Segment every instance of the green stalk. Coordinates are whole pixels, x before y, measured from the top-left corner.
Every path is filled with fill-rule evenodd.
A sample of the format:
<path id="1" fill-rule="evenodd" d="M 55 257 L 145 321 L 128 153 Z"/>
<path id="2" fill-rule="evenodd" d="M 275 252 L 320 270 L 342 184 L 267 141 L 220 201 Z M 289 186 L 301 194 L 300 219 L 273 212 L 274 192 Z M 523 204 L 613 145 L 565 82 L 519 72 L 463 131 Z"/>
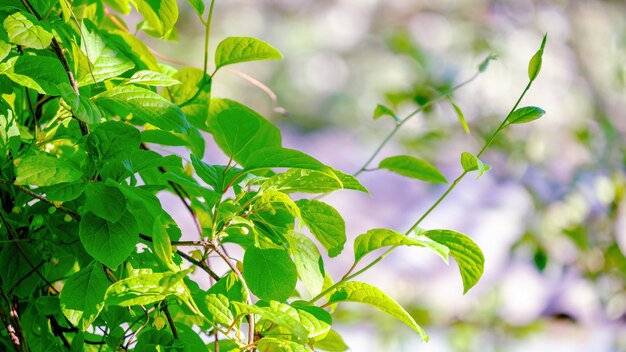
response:
<path id="1" fill-rule="evenodd" d="M 308 303 L 313 303 L 320 299 L 340 285 L 362 274 L 378 263 L 399 246 L 392 246 L 382 254 L 359 270 L 353 273 L 351 272 L 356 268 L 357 262 L 353 264 L 345 275 L 337 282 L 321 292 L 321 293 L 311 299 Z M 405 233 L 407 236 L 435 209 L 436 209 L 468 173 L 468 171 L 465 171 L 453 181 L 447 189 Z M 509 113 L 496 130 L 491 135 L 486 142 L 477 155 L 478 158 L 484 153 L 498 135 L 508 124 L 508 118 L 517 108 L 523 98 L 531 87 L 533 81 L 531 80 L 526 86 Z M 415 111 L 402 120 L 388 136 L 365 164 L 355 175 L 355 176 L 364 171 L 381 149 L 391 138 L 399 128 L 406 120 L 426 107 L 437 99 L 437 97 L 421 108 Z M 469 80 L 453 88 L 452 91 L 476 78 L 475 76 Z M 441 93 L 444 95 L 450 93 Z"/>

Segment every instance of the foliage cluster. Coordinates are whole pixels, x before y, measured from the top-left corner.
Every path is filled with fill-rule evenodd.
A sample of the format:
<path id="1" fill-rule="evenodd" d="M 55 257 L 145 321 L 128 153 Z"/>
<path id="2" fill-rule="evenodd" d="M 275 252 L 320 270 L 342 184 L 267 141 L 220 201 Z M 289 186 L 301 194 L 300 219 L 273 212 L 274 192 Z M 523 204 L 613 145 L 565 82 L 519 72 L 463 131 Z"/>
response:
<path id="1" fill-rule="evenodd" d="M 484 260 L 481 250 L 467 235 L 448 229 L 422 230 L 419 223 L 446 197 L 466 174 L 477 170 L 479 176 L 490 168 L 479 159 L 500 131 L 512 124 L 529 122 L 544 115 L 538 107 L 517 107 L 539 73 L 545 40 L 529 63 L 529 82 L 513 108 L 477 154 L 463 153 L 461 162 L 464 172 L 450 183 L 444 194 L 404 233 L 382 228 L 370 230 L 354 239 L 354 265 L 336 282 L 327 273 L 323 258 L 339 256 L 347 240 L 344 218 L 320 197 L 341 189 L 368 192 L 356 178 L 361 172 L 383 169 L 426 182 L 448 184 L 447 178 L 432 164 L 412 155 L 385 157 L 376 168 L 369 168 L 388 140 L 413 116 L 474 78 L 434 97 L 403 119 L 382 104 L 375 109 L 374 118 L 390 115 L 396 123 L 393 131 L 355 175 L 341 172 L 300 151 L 282 147 L 280 130 L 253 110 L 233 100 L 211 97 L 211 85 L 222 67 L 246 61 L 281 59 L 279 51 L 261 40 L 249 37 L 229 37 L 220 42 L 215 52 L 213 70 L 209 70 L 208 48 L 214 1 L 207 10 L 201 0 L 188 0 L 206 28 L 204 66 L 175 68 L 159 62 L 153 52 L 126 27 L 123 17 L 135 9 L 143 18 L 137 29 L 157 38 L 176 40 L 177 5 L 175 0 L 13 1 L 2 2 L 0 41 L 0 236 L 0 315 L 5 328 L 0 341 L 4 349 L 23 351 L 83 350 L 296 351 L 342 351 L 348 348 L 332 327 L 334 307 L 347 301 L 371 305 L 405 323 L 427 341 L 427 335 L 411 315 L 379 288 L 353 280 L 401 245 L 428 248 L 447 262 L 452 256 L 458 264 L 466 293 L 482 276 Z M 181 240 L 181 232 L 156 195 L 168 191 L 178 196 L 195 221 L 199 239 L 192 241 Z M 225 166 L 203 162 L 205 146 L 202 132 L 208 133 L 230 161 Z M 191 155 L 162 155 L 150 149 L 156 146 L 184 146 Z M 216 274 L 208 258 L 218 257 L 230 270 Z M 240 246 L 244 256 L 234 259 L 223 246 Z M 460 108 L 454 105 L 464 130 L 469 131 Z M 374 258 L 367 255 L 384 247 L 386 251 Z M 478 67 L 484 72 L 491 56 Z M 311 236 L 299 232 L 305 226 Z"/>

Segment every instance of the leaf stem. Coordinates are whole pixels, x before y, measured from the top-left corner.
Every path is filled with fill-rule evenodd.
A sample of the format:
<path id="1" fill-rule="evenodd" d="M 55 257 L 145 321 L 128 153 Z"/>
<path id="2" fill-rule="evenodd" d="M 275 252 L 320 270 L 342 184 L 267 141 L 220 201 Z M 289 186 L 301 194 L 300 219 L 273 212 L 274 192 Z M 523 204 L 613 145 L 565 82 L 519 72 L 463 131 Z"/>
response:
<path id="1" fill-rule="evenodd" d="M 80 95 L 78 85 L 74 77 L 68 61 L 63 53 L 63 49 L 59 43 L 53 35 L 51 42 L 51 47 L 55 54 L 58 58 L 62 65 L 68 77 L 70 83 L 75 93 L 78 95 Z M 28 0 L 20 0 L 26 9 L 40 21 L 43 20 L 41 16 L 29 2 Z M 81 133 L 84 136 L 88 134 L 89 130 L 87 124 L 83 121 L 79 119 L 72 113 L 73 117 L 78 121 Z"/>
<path id="2" fill-rule="evenodd" d="M 208 65 L 208 58 L 209 44 L 211 27 L 212 17 L 214 6 L 215 0 L 212 0 L 210 6 L 209 12 L 207 20 L 205 24 L 205 40 L 203 68 L 204 75 L 203 76 L 203 80 L 205 76 L 206 77 L 207 73 Z"/>
<path id="3" fill-rule="evenodd" d="M 352 265 L 344 276 L 337 282 L 326 289 L 310 300 L 308 303 L 313 303 L 320 299 L 340 285 L 360 275 L 368 270 L 379 262 L 399 246 L 392 246 L 381 255 L 356 272 L 352 273 L 359 261 L 357 261 Z M 460 182 L 469 171 L 465 171 L 453 181 L 447 189 L 406 232 L 405 235 L 409 235 L 433 210 L 439 206 L 442 202 Z M 532 79 L 526 86 L 509 113 L 496 130 L 489 137 L 477 155 L 478 158 L 485 152 L 499 133 L 507 126 L 508 118 L 517 108 L 533 83 Z M 367 170 L 368 165 L 400 126 L 404 122 L 411 116 L 427 106 L 427 104 L 434 102 L 438 97 L 437 97 L 414 112 L 402 120 L 379 147 L 368 161 L 355 175 Z M 476 75 L 469 80 L 450 90 L 453 90 L 460 86 L 468 83 L 476 77 Z"/>
<path id="4" fill-rule="evenodd" d="M 396 124 L 394 128 L 385 138 L 369 158 L 353 176 L 357 176 L 365 171 L 369 171 L 368 167 L 385 146 L 408 120 L 429 107 L 441 99 L 449 95 L 455 91 L 470 83 L 476 79 L 481 72 L 477 72 L 468 79 L 449 89 L 437 95 L 433 98 L 410 113 Z"/>
<path id="5" fill-rule="evenodd" d="M 250 296 L 250 291 L 244 278 L 242 274 L 227 254 L 223 252 L 223 251 L 219 244 L 215 241 L 211 244 L 211 248 L 220 256 L 233 272 L 241 282 L 243 287 L 247 293 L 247 298 L 246 300 L 248 305 L 253 305 Z M 248 333 L 248 345 L 254 344 L 254 326 L 255 324 L 254 319 L 254 314 L 250 313 L 248 316 L 248 322 L 249 326 Z"/>

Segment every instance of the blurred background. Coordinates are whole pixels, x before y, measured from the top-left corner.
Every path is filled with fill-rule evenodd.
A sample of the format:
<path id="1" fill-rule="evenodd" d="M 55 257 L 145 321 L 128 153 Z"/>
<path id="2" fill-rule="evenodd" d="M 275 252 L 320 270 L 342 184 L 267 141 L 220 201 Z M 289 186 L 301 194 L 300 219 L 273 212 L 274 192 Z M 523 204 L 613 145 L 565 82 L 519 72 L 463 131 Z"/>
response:
<path id="1" fill-rule="evenodd" d="M 482 159 L 494 168 L 478 180 L 468 176 L 422 225 L 425 229 L 448 228 L 469 234 L 483 249 L 486 261 L 484 278 L 465 296 L 455 263 L 448 267 L 430 252 L 414 248 L 399 249 L 360 279 L 381 287 L 404 306 L 429 333 L 432 341 L 424 344 L 409 328 L 377 311 L 357 305 L 341 305 L 335 325 L 353 351 L 626 351 L 626 142 L 626 1 L 430 0 L 216 0 L 210 54 L 226 36 L 254 36 L 269 42 L 284 54 L 284 61 L 239 64 L 236 72 L 224 70 L 215 76 L 213 96 L 235 99 L 249 105 L 280 126 L 286 147 L 298 148 L 345 172 L 356 172 L 395 125 L 391 118 L 372 119 L 372 112 L 379 102 L 391 107 L 402 117 L 439 93 L 475 75 L 479 63 L 492 52 L 499 57 L 478 78 L 450 96 L 467 118 L 472 134 L 465 134 L 448 99 L 411 119 L 381 153 L 379 159 L 396 154 L 409 154 L 434 162 L 451 181 L 462 172 L 458 157 L 464 151 L 477 153 L 486 138 L 502 121 L 527 83 L 527 65 L 545 33 L 549 33 L 541 72 L 521 106 L 532 105 L 546 109 L 546 115 L 533 123 L 513 126 L 502 133 Z M 359 180 L 372 191 L 370 196 L 344 190 L 324 198 L 344 215 L 351 239 L 371 228 L 388 227 L 404 232 L 446 189 L 379 171 L 364 173 Z M 163 44 L 138 34 L 161 54 L 199 68 L 203 59 L 203 27 L 190 7 L 182 1 L 178 42 Z M 351 265 L 352 248 L 348 245 L 341 256 L 325 262 L 337 278 Z M 185 232 L 185 210 L 176 208 L 172 208 Z M 242 72 L 265 84 L 271 92 L 242 78 Z M 213 150 L 210 146 L 204 159 L 223 163 Z"/>

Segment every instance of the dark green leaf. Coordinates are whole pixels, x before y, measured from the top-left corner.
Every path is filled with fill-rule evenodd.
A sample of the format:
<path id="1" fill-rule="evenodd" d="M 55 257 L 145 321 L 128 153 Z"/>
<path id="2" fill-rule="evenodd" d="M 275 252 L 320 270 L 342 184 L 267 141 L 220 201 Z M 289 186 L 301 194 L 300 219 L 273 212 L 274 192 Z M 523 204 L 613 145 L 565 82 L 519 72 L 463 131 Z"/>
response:
<path id="1" fill-rule="evenodd" d="M 233 108 L 228 108 L 222 111 L 210 120 L 210 125 L 214 139 L 218 145 L 228 156 L 241 163 L 250 159 L 249 156 L 260 149 L 265 148 L 279 148 L 281 144 L 281 139 L 279 130 L 259 115 L 253 111 L 244 107 L 237 106 Z M 226 101 L 227 104 L 233 104 L 229 101 Z"/>
<path id="2" fill-rule="evenodd" d="M 88 213 L 82 216 L 79 229 L 79 233 L 80 239 L 87 252 L 97 260 L 111 268 L 115 268 L 120 264 L 125 261 L 134 249 L 139 239 L 137 222 L 131 213 L 127 209 L 117 222 L 110 222 L 91 213 Z"/>
<path id="3" fill-rule="evenodd" d="M 295 168 L 321 171 L 322 170 L 327 170 L 328 167 L 323 164 L 316 159 L 302 152 L 293 149 L 269 147 L 257 150 L 251 153 L 246 161 L 241 163 L 245 166 L 244 171 L 271 168 Z"/>
<path id="4" fill-rule="evenodd" d="M 82 213 L 92 212 L 95 215 L 106 220 L 108 223 L 114 223 L 119 220 L 126 209 L 126 199 L 124 195 L 117 187 L 105 184 L 101 182 L 89 183 L 85 190 L 85 204 Z"/>
<path id="5" fill-rule="evenodd" d="M 85 267 L 65 281 L 60 297 L 62 311 L 69 321 L 83 331 L 87 330 L 103 308 L 105 293 L 109 285 L 109 282 L 101 266 L 96 264 Z"/>
<path id="6" fill-rule="evenodd" d="M 418 179 L 424 181 L 434 183 L 447 183 L 447 180 L 435 166 L 421 159 L 406 155 L 400 155 L 387 158 L 381 161 L 378 168 L 386 169 L 395 173 L 412 178 Z"/>
<path id="7" fill-rule="evenodd" d="M 119 121 L 109 121 L 99 125 L 88 135 L 86 146 L 87 151 L 101 161 L 106 161 L 124 159 L 129 158 L 134 151 L 138 150 L 141 140 L 139 131 L 134 127 Z"/>
<path id="8" fill-rule="evenodd" d="M 401 306 L 379 289 L 366 283 L 358 282 L 346 282 L 338 286 L 330 295 L 328 303 L 347 302 L 354 302 L 367 304 L 373 306 L 403 322 L 410 327 L 421 336 L 423 340 L 428 341 L 428 337 L 424 330 L 415 321 Z"/>
<path id="9" fill-rule="evenodd" d="M 46 187 L 45 191 L 47 199 L 53 201 L 70 201 L 75 199 L 79 197 L 82 193 L 87 185 L 87 183 L 63 183 L 57 184 L 53 186 Z"/>
<path id="10" fill-rule="evenodd" d="M 540 118 L 545 114 L 544 110 L 540 108 L 532 106 L 523 107 L 518 109 L 511 113 L 507 119 L 507 124 L 520 124 L 530 122 Z"/>
<path id="11" fill-rule="evenodd" d="M 466 294 L 479 280 L 483 273 L 484 267 L 484 257 L 482 251 L 471 238 L 464 234 L 450 230 L 428 230 L 421 234 L 449 248 L 450 255 L 457 261 L 463 282 L 464 290 Z"/>
<path id="12" fill-rule="evenodd" d="M 12 293 L 19 297 L 27 297 L 33 294 L 40 282 L 39 276 L 33 272 L 32 267 L 29 262 L 38 264 L 41 259 L 34 247 L 27 243 L 22 243 L 12 242 L 7 244 L 3 244 L 0 253 L 0 267 L 3 267 L 0 271 L 1 286 L 5 292 Z M 29 258 L 26 258 L 23 253 Z M 4 230 L 4 223 L 2 225 Z"/>
<path id="13" fill-rule="evenodd" d="M 255 38 L 247 37 L 229 37 L 220 42 L 216 50 L 215 59 L 216 70 L 227 65 L 243 62 L 261 60 L 279 60 L 283 58 L 279 51 L 264 41 Z"/>
<path id="14" fill-rule="evenodd" d="M 294 292 L 297 279 L 297 272 L 294 264 L 286 251 L 272 248 L 263 249 L 254 247 L 249 247 L 245 253 L 243 261 L 244 265 L 244 270 L 243 274 L 249 288 L 257 297 L 267 300 L 286 301 Z"/>
<path id="15" fill-rule="evenodd" d="M 316 238 L 326 249 L 330 257 L 334 257 L 338 255 L 342 252 L 346 239 L 345 223 L 339 212 L 331 206 L 325 203 L 315 200 L 302 199 L 296 202 L 300 210 L 302 216 L 302 220 Z"/>

